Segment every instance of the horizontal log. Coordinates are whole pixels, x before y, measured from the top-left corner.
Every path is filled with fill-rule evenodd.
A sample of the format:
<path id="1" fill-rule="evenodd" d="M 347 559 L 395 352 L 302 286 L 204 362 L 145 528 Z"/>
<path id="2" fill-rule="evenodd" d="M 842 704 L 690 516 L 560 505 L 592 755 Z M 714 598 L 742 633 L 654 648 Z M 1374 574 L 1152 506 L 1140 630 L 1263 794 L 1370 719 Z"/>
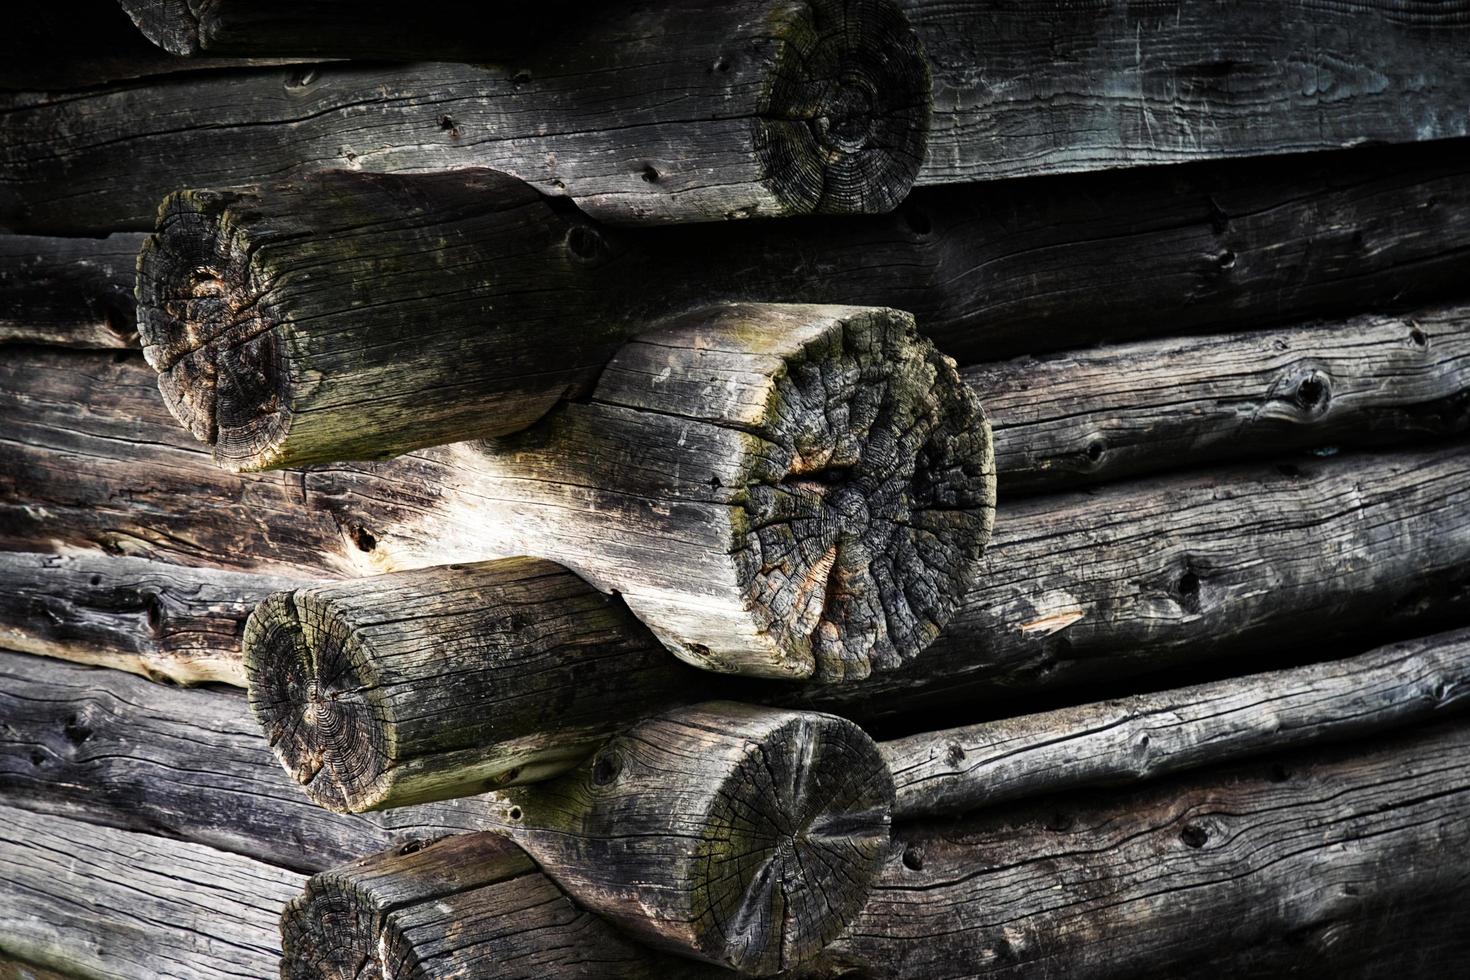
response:
<path id="1" fill-rule="evenodd" d="M 1148 6 L 1117 0 L 1078 5 L 1058 0 L 1023 0 L 1002 4 L 955 3 L 950 0 L 900 0 L 932 66 L 935 107 L 921 183 L 959 182 L 1219 157 L 1299 152 L 1372 143 L 1439 139 L 1470 134 L 1470 122 L 1462 110 L 1470 85 L 1462 69 L 1462 53 L 1470 44 L 1470 3 L 1460 0 L 1423 5 L 1380 0 L 1349 4 L 1299 0 L 1246 0 L 1237 3 L 1179 2 Z"/>
<path id="2" fill-rule="evenodd" d="M 1396 644 L 1340 661 L 1276 671 L 911 736 L 878 744 L 894 775 L 897 794 L 894 816 L 904 818 L 970 810 L 1017 798 L 1064 792 L 1081 786 L 1139 781 L 1267 751 L 1275 752 L 1311 743 L 1357 738 L 1464 708 L 1470 700 L 1470 629 Z"/>
<path id="3" fill-rule="evenodd" d="M 246 857 L 215 851 L 203 846 L 83 823 L 52 815 L 41 816 L 9 805 L 0 805 L 0 903 L 0 950 L 9 955 L 68 973 L 145 980 L 162 976 L 196 980 L 274 976 L 281 953 L 277 921 L 282 907 L 304 886 L 305 876 Z"/>
<path id="4" fill-rule="evenodd" d="M 966 368 L 961 374 L 991 415 L 999 484 L 1006 495 L 1088 484 L 1173 466 L 1292 450 L 1406 441 L 1406 437 L 1460 433 L 1470 424 L 1470 307 L 1460 304 L 1425 308 L 1398 315 L 1376 314 L 1275 330 L 1137 342 Z"/>
<path id="5" fill-rule="evenodd" d="M 352 980 L 364 975 L 431 980 L 473 976 L 487 980 L 536 977 L 562 980 L 715 980 L 731 973 L 647 949 L 569 900 L 516 845 L 495 834 L 467 834 L 435 841 L 416 849 L 389 851 L 313 876 L 302 895 L 289 902 L 282 916 L 282 978 Z"/>
<path id="6" fill-rule="evenodd" d="M 81 347 L 120 348 L 137 345 L 134 294 L 137 255 L 146 236 L 139 234 L 116 234 L 100 239 L 52 238 L 37 236 L 0 235 L 0 343 L 15 342 Z"/>
<path id="7" fill-rule="evenodd" d="M 936 703 L 998 702 L 1010 692 L 1090 683 L 1243 653 L 1299 656 L 1303 644 L 1383 642 L 1412 621 L 1416 634 L 1465 622 L 1470 593 L 1470 450 L 1464 444 L 1424 451 L 1358 455 L 1212 470 L 1153 481 L 1120 484 L 1088 493 L 1031 497 L 1002 508 L 994 538 L 963 606 L 937 641 L 906 665 L 854 685 L 829 685 L 814 699 L 800 690 L 783 700 L 870 718 Z"/>
<path id="8" fill-rule="evenodd" d="M 245 682 L 241 644 L 245 622 L 256 605 L 272 593 L 305 584 L 300 578 L 181 567 L 142 559 L 77 552 L 62 555 L 0 551 L 0 648 L 129 670 L 157 680 L 184 684 L 222 682 L 242 686 Z"/>
<path id="9" fill-rule="evenodd" d="M 1456 971 L 1470 953 L 1470 934 L 1464 929 L 1464 900 L 1470 877 L 1463 862 L 1452 858 L 1470 843 L 1470 771 L 1464 764 L 1470 726 L 1417 729 L 1392 738 L 1282 756 L 1243 768 L 1209 771 L 1128 793 L 1074 794 L 1023 808 L 1003 808 L 962 821 L 897 827 L 903 854 L 894 856 L 860 916 L 806 977 L 1027 977 L 1039 974 L 1079 978 L 1154 975 L 1282 976 L 1302 969 L 1337 976 L 1419 976 Z"/>
<path id="10" fill-rule="evenodd" d="M 244 634 L 251 709 L 280 761 L 312 800 L 332 810 L 356 812 L 463 795 L 540 778 L 571 768 L 637 717 L 695 699 L 712 686 L 700 672 L 676 662 L 621 603 L 597 592 L 561 566 L 534 559 L 517 558 L 394 573 L 278 594 L 252 615 Z"/>
<path id="11" fill-rule="evenodd" d="M 0 951 L 0 980 L 69 980 L 75 975 L 60 972 L 16 959 L 8 958 Z"/>
<path id="12" fill-rule="evenodd" d="M 404 173 L 483 167 L 501 170 L 576 201 L 589 214 L 624 223 L 711 221 L 764 215 L 882 213 L 903 200 L 922 161 L 929 114 L 929 75 L 919 44 L 892 0 L 783 2 L 771 0 L 669 4 L 641 0 L 612 6 L 588 4 L 510 64 L 323 65 L 259 71 L 189 72 L 140 84 L 11 95 L 0 128 L 0 223 L 18 230 L 142 229 L 150 225 L 159 200 L 178 187 L 221 186 L 302 168 Z"/>
<path id="13" fill-rule="evenodd" d="M 511 837 L 583 907 L 600 914 L 648 944 L 751 975 L 768 975 L 801 965 L 821 951 L 857 913 L 888 852 L 893 786 L 889 771 L 871 740 L 855 724 L 831 715 L 765 709 L 729 702 L 711 702 L 673 710 L 642 722 L 610 742 L 576 770 L 548 783 L 506 790 L 490 809 L 503 818 Z"/>
<path id="14" fill-rule="evenodd" d="M 481 801 L 472 799 L 410 807 L 368 816 L 334 815 L 312 804 L 279 767 L 251 717 L 241 692 L 225 690 L 179 690 L 114 671 L 74 665 L 38 657 L 0 652 L 0 789 L 6 802 L 35 812 L 164 836 L 311 874 L 365 854 L 454 833 L 492 828 Z"/>

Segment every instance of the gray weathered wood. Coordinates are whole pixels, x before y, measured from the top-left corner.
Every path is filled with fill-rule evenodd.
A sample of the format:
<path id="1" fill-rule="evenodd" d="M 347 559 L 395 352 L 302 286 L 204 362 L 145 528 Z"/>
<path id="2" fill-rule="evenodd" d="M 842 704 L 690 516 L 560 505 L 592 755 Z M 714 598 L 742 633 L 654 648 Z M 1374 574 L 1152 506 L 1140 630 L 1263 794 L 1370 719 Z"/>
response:
<path id="1" fill-rule="evenodd" d="M 116 234 L 100 239 L 56 238 L 0 234 L 0 342 L 23 342 L 82 347 L 120 348 L 137 345 L 134 294 L 137 254 L 146 236 L 139 234 Z"/>
<path id="2" fill-rule="evenodd" d="M 1017 798 L 1064 792 L 1079 786 L 1133 782 L 1267 751 L 1279 751 L 1305 744 L 1362 737 L 1443 713 L 1462 710 L 1470 693 L 1470 631 L 1459 631 L 1400 643 L 1344 660 L 1282 670 L 916 735 L 878 744 L 894 775 L 897 792 L 895 816 L 904 818 L 968 810 Z"/>
<path id="3" fill-rule="evenodd" d="M 1268 977 L 1298 974 L 1388 978 L 1456 974 L 1470 956 L 1465 903 L 1470 871 L 1458 856 L 1470 842 L 1470 728 L 1460 722 L 1307 753 L 1286 754 L 1241 768 L 1207 771 L 1124 793 L 1074 794 L 1019 808 L 1002 808 L 958 822 L 900 825 L 894 830 L 900 846 L 860 916 L 806 977 L 953 978 L 1059 976 L 1075 978 L 1218 975 Z"/>
<path id="4" fill-rule="evenodd" d="M 305 876 L 243 856 L 212 850 L 204 846 L 102 827 L 0 804 L 0 948 L 5 954 L 67 972 L 110 978 L 199 980 L 273 976 L 280 953 L 278 919 L 281 909 L 305 884 Z"/>
<path id="5" fill-rule="evenodd" d="M 562 567 L 537 559 L 517 558 L 368 577 L 280 594 L 260 605 L 244 631 L 251 708 L 278 758 L 312 800 L 333 810 L 358 812 L 480 792 L 489 788 L 538 779 L 569 769 L 638 716 L 696 699 L 708 685 L 700 673 L 674 660 L 621 603 L 599 593 Z"/>
<path id="6" fill-rule="evenodd" d="M 487 829 L 494 825 L 484 814 L 484 803 L 473 799 L 405 808 L 369 816 L 339 816 L 312 805 L 280 768 L 251 718 L 241 692 L 222 690 L 178 690 L 121 673 L 13 653 L 0 653 L 0 795 L 7 803 L 37 812 L 171 837 L 305 872 L 319 871 L 368 853 L 446 834 Z"/>
<path id="7" fill-rule="evenodd" d="M 764 709 L 731 702 L 711 702 L 671 711 L 640 723 L 608 744 L 576 770 L 548 783 L 505 790 L 494 808 L 515 841 L 583 907 L 599 913 L 650 945 L 757 976 L 798 966 L 819 952 L 858 912 L 887 852 L 893 780 L 874 743 L 855 724 L 832 715 Z"/>
<path id="8" fill-rule="evenodd" d="M 1448 617 L 1464 623 L 1470 601 L 1470 450 L 1463 444 L 1433 449 L 1249 465 L 1121 484 L 1088 493 L 1047 495 L 1004 505 L 976 582 L 941 638 L 908 664 L 853 686 L 831 686 L 819 692 L 822 707 L 846 713 L 861 701 L 863 716 L 920 708 L 930 702 L 998 701 L 1008 692 L 1093 682 L 1236 654 L 1299 654 L 1302 646 L 1346 641 L 1366 645 L 1410 620 L 1421 634 Z M 797 691 L 789 702 L 801 706 L 807 694 Z"/>
<path id="9" fill-rule="evenodd" d="M 934 113 L 921 183 L 959 182 L 1219 157 L 1303 152 L 1373 143 L 1440 139 L 1470 134 L 1470 119 L 1463 110 L 1470 88 L 1462 59 L 1470 46 L 1470 3 L 1458 0 L 1422 4 L 1383 0 L 1343 3 L 1314 0 L 1171 0 L 1150 4 L 1113 0 L 1081 4 L 1056 0 L 1013 0 L 1003 3 L 900 0 L 930 59 L 934 82 Z"/>
<path id="10" fill-rule="evenodd" d="M 158 680 L 185 684 L 216 682 L 245 685 L 241 643 L 245 622 L 257 604 L 274 592 L 304 585 L 302 578 L 183 567 L 144 559 L 76 552 L 61 555 L 0 551 L 0 648 L 125 669 Z"/>
<path id="11" fill-rule="evenodd" d="M 402 849 L 374 855 L 312 877 L 303 894 L 290 902 L 282 916 L 282 978 L 354 980 L 365 975 L 411 980 L 470 977 L 498 980 L 685 980 L 732 976 L 726 971 L 655 952 L 630 939 L 565 896 L 516 845 L 496 834 L 469 834 L 438 840 L 416 849 Z"/>
<path id="12" fill-rule="evenodd" d="M 300 168 L 403 172 L 486 167 L 502 170 L 575 201 L 589 213 L 620 222 L 714 221 L 762 215 L 879 213 L 903 200 L 921 163 L 929 113 L 929 75 L 917 41 L 893 1 L 700 0 L 677 4 L 639 0 L 615 5 L 589 4 L 513 63 L 377 66 L 343 62 L 269 70 L 191 72 L 138 84 L 12 95 L 0 120 L 0 225 L 53 232 L 147 227 L 162 196 L 178 188 L 242 183 Z"/>
<path id="13" fill-rule="evenodd" d="M 999 483 L 1007 495 L 1101 481 L 1184 464 L 1341 444 L 1401 443 L 1408 437 L 1463 432 L 1470 420 L 1470 307 L 1459 304 L 1426 308 L 1398 315 L 1374 314 L 1277 330 L 1137 342 L 971 367 L 961 372 L 992 418 Z"/>

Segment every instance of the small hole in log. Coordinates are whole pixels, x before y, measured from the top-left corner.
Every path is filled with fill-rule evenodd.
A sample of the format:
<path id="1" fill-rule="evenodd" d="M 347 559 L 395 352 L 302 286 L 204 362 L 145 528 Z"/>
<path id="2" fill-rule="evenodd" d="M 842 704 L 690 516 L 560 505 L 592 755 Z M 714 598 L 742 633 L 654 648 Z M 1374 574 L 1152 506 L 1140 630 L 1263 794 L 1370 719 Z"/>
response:
<path id="1" fill-rule="evenodd" d="M 349 533 L 356 547 L 362 552 L 370 552 L 376 547 L 377 541 L 374 535 L 365 528 L 359 525 L 354 525 Z"/>
<path id="2" fill-rule="evenodd" d="M 947 751 L 946 758 L 950 766 L 957 766 L 966 758 L 966 754 L 963 748 L 958 742 L 950 743 Z"/>
<path id="3" fill-rule="evenodd" d="M 1177 585 L 1177 588 L 1180 595 L 1186 597 L 1193 597 L 1198 595 L 1200 588 L 1200 580 L 1197 574 L 1191 571 L 1187 571 L 1180 578 Z"/>
<path id="4" fill-rule="evenodd" d="M 286 85 L 286 89 L 301 89 L 310 85 L 318 78 L 318 73 L 315 67 L 296 68 L 289 76 Z"/>
<path id="5" fill-rule="evenodd" d="M 89 579 L 90 585 L 95 587 L 101 584 L 102 580 L 102 576 L 94 573 Z"/>
<path id="6" fill-rule="evenodd" d="M 424 846 L 424 841 L 416 839 L 409 841 L 400 847 L 398 853 L 405 856 L 416 853 L 422 850 Z"/>
<path id="7" fill-rule="evenodd" d="M 150 630 L 156 635 L 160 634 L 164 616 L 164 612 L 161 601 L 157 595 L 148 595 L 145 601 L 145 620 Z"/>
<path id="8" fill-rule="evenodd" d="M 448 566 L 450 570 L 459 571 L 464 569 L 466 567 L 462 564 L 455 563 Z"/>
<path id="9" fill-rule="evenodd" d="M 712 69 L 714 72 L 723 73 L 728 72 L 731 66 L 730 60 L 727 56 L 722 54 L 713 62 Z"/>
<path id="10" fill-rule="evenodd" d="M 1295 399 L 1302 408 L 1310 411 L 1322 407 L 1326 402 L 1329 396 L 1328 386 L 1324 380 L 1316 377 L 1309 377 L 1301 381 L 1296 388 Z"/>
<path id="11" fill-rule="evenodd" d="M 39 751 L 35 751 L 31 753 L 30 759 L 31 763 L 34 767 L 42 767 L 46 762 L 45 754 Z"/>
<path id="12" fill-rule="evenodd" d="M 641 173 L 642 179 L 648 183 L 656 183 L 660 178 L 660 173 L 651 165 L 645 165 Z"/>
<path id="13" fill-rule="evenodd" d="M 455 124 L 452 118 L 447 115 L 441 115 L 438 120 L 439 128 L 446 131 L 452 130 L 455 128 Z"/>
<path id="14" fill-rule="evenodd" d="M 610 755 L 603 755 L 595 761 L 591 775 L 593 784 L 599 786 L 606 786 L 615 780 L 621 769 L 620 761 L 615 757 Z"/>
<path id="15" fill-rule="evenodd" d="M 1186 846 L 1193 848 L 1201 848 L 1208 842 L 1209 836 L 1206 830 L 1196 825 L 1191 824 L 1184 827 L 1180 833 L 1180 838 Z"/>
<path id="16" fill-rule="evenodd" d="M 924 857 L 922 851 L 917 848 L 910 847 L 905 849 L 902 856 L 902 861 L 905 867 L 911 870 L 918 871 L 923 869 L 924 865 Z"/>
<path id="17" fill-rule="evenodd" d="M 526 69 L 521 69 L 512 76 L 512 83 L 514 87 L 518 89 L 523 88 L 532 81 L 532 73 Z"/>
<path id="18" fill-rule="evenodd" d="M 1227 249 L 1220 253 L 1216 260 L 1218 268 L 1222 270 L 1230 270 L 1235 266 L 1237 259 L 1236 253 L 1231 250 Z"/>
<path id="19" fill-rule="evenodd" d="M 568 232 L 566 242 L 567 247 L 574 257 L 585 261 L 589 261 L 597 258 L 605 252 L 605 245 L 602 238 L 596 230 L 586 225 L 576 224 Z"/>
<path id="20" fill-rule="evenodd" d="M 1437 701 L 1444 701 L 1448 690 L 1447 686 L 1443 681 L 1435 684 L 1432 690 L 1432 696 Z"/>
<path id="21" fill-rule="evenodd" d="M 92 735 L 90 728 L 80 722 L 76 715 L 71 715 L 63 727 L 63 732 L 67 740 L 74 746 L 79 746 L 88 740 Z"/>
<path id="22" fill-rule="evenodd" d="M 508 813 L 509 819 L 512 821 L 518 822 L 522 819 L 523 815 L 522 809 L 518 806 L 512 806 Z"/>
<path id="23" fill-rule="evenodd" d="M 1088 460 L 1093 463 L 1097 463 L 1101 461 L 1106 451 L 1106 444 L 1101 440 L 1095 440 L 1088 445 L 1086 452 Z"/>
<path id="24" fill-rule="evenodd" d="M 709 481 L 709 486 L 714 490 L 720 489 L 722 485 L 718 477 L 712 475 Z"/>
<path id="25" fill-rule="evenodd" d="M 1410 331 L 1409 337 L 1412 343 L 1419 348 L 1424 348 L 1427 346 L 1428 338 L 1427 334 L 1416 324 Z"/>

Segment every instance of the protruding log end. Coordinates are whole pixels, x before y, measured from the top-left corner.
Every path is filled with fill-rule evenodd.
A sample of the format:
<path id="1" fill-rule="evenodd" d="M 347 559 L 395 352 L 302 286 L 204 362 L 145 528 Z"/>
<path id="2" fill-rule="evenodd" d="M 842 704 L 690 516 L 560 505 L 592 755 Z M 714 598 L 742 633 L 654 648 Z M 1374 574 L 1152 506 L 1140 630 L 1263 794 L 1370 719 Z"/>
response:
<path id="1" fill-rule="evenodd" d="M 860 910 L 887 854 L 894 790 L 891 776 L 872 740 L 856 725 L 831 715 L 762 709 L 724 701 L 677 710 L 645 722 L 610 743 L 578 770 L 552 783 L 522 790 L 496 804 L 518 842 L 582 905 L 602 913 L 651 944 L 749 974 L 768 975 L 803 964 L 833 940 Z"/>
<path id="2" fill-rule="evenodd" d="M 118 0 L 119 4 L 144 36 L 155 45 L 174 55 L 191 56 L 201 54 L 202 46 L 199 18 L 188 0 Z"/>
<path id="3" fill-rule="evenodd" d="M 784 7 L 777 35 L 786 41 L 754 124 L 754 138 L 766 184 L 791 213 L 885 213 L 903 202 L 925 158 L 931 111 L 931 75 L 920 43 L 902 10 L 891 0 L 812 0 Z"/>
<path id="4" fill-rule="evenodd" d="M 315 802 L 338 813 L 373 809 L 392 793 L 395 720 L 378 679 L 372 673 L 372 661 L 344 624 L 307 602 L 309 591 L 276 593 L 260 604 L 247 621 L 244 637 L 250 706 L 278 759 Z"/>
<path id="5" fill-rule="evenodd" d="M 288 372 L 277 331 L 277 316 L 269 297 L 269 273 L 255 253 L 261 244 L 235 218 L 252 207 L 252 196 L 240 191 L 184 191 L 171 195 L 161 207 L 158 231 L 146 241 L 138 259 L 138 328 L 146 359 L 159 374 L 159 388 L 170 411 L 198 440 L 213 445 L 216 461 L 234 470 L 264 469 L 276 464 L 276 451 L 292 424 Z"/>
<path id="6" fill-rule="evenodd" d="M 711 669 L 836 681 L 899 667 L 935 639 L 971 585 L 994 522 L 995 472 L 990 429 L 982 408 L 951 362 L 917 333 L 911 315 L 888 309 L 747 304 L 698 311 L 626 346 L 603 373 L 596 399 L 670 415 L 686 429 L 690 418 L 741 433 L 738 485 L 724 490 L 731 505 L 728 549 L 739 602 L 691 604 L 687 590 L 623 590 L 629 606 L 682 658 Z"/>

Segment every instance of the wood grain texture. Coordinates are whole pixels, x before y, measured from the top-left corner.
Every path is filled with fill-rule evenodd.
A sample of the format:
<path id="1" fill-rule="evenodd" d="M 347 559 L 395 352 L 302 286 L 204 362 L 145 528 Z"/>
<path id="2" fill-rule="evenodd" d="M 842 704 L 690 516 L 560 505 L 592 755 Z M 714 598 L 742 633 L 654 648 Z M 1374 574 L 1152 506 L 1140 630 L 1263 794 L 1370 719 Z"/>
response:
<path id="1" fill-rule="evenodd" d="M 282 917 L 283 958 L 281 976 L 290 980 L 354 980 L 365 975 L 420 980 L 478 977 L 487 980 L 710 980 L 735 974 L 647 949 L 569 900 L 516 845 L 496 834 L 468 834 L 374 855 L 312 877 L 302 895 L 290 901 Z"/>
<path id="2" fill-rule="evenodd" d="M 591 215 L 626 223 L 709 221 L 767 215 L 881 213 L 903 200 L 921 163 L 929 112 L 929 76 L 917 41 L 892 0 L 746 0 L 668 4 L 643 0 L 611 6 L 591 4 L 512 64 L 425 63 L 391 66 L 340 62 L 262 71 L 196 72 L 87 90 L 26 93 L 6 98 L 0 124 L 0 224 L 59 231 L 147 227 L 161 198 L 180 187 L 227 186 L 299 170 L 346 169 L 401 173 L 484 167 L 505 171 L 551 194 L 569 196 Z"/>
<path id="3" fill-rule="evenodd" d="M 53 815 L 44 816 L 0 804 L 0 897 L 0 952 L 48 967 L 91 977 L 185 980 L 271 976 L 275 972 L 280 943 L 277 921 L 282 908 L 305 883 L 304 875 L 198 845 L 88 824 Z"/>
<path id="4" fill-rule="evenodd" d="M 1470 132 L 1463 53 L 1470 45 L 1470 4 L 1460 0 L 1424 4 L 1377 0 L 1246 0 L 1234 3 L 1182 0 L 1143 3 L 1109 0 L 1082 4 L 1045 0 L 969 3 L 946 0 L 901 0 L 933 68 L 934 115 L 921 183 L 965 181 L 1181 161 L 1206 157 L 1259 155 L 1462 136 Z"/>
<path id="5" fill-rule="evenodd" d="M 803 964 L 827 945 L 858 912 L 887 852 L 893 780 L 875 745 L 857 725 L 832 715 L 772 710 L 730 702 L 711 702 L 670 711 L 645 721 L 616 738 L 576 770 L 549 783 L 506 790 L 492 807 L 516 842 L 582 906 L 603 916 L 652 946 L 753 975 L 768 975 Z"/>
<path id="6" fill-rule="evenodd" d="M 697 697 L 708 685 L 700 673 L 674 660 L 621 603 L 599 593 L 562 567 L 536 559 L 518 558 L 369 577 L 278 594 L 253 613 L 244 633 L 251 708 L 279 761 L 313 801 L 332 810 L 357 812 L 464 795 L 519 782 L 539 780 L 573 767 L 635 718 Z"/>
<path id="7" fill-rule="evenodd" d="M 1256 754 L 1320 742 L 1375 737 L 1383 731 L 1463 709 L 1470 696 L 1470 631 L 1458 631 L 1400 643 L 1347 659 L 1083 705 L 881 742 L 879 747 L 894 773 L 897 795 L 895 815 L 900 818 L 960 812 L 1023 797 L 1065 792 L 1080 786 L 1135 782 Z"/>
<path id="8" fill-rule="evenodd" d="M 1134 342 L 966 368 L 962 375 L 991 415 L 1000 485 L 1007 495 L 1095 483 L 1178 465 L 1340 445 L 1401 444 L 1412 438 L 1464 432 L 1470 416 L 1470 307 L 1455 305 L 1425 308 L 1397 315 L 1373 314 L 1282 329 Z"/>
<path id="9" fill-rule="evenodd" d="M 32 343 L 79 347 L 122 348 L 137 345 L 134 293 L 137 254 L 146 235 L 116 234 L 100 239 L 56 238 L 0 234 L 0 343 Z"/>
<path id="10" fill-rule="evenodd" d="M 0 648 L 129 670 L 155 680 L 184 684 L 219 682 L 243 686 L 245 682 L 241 641 L 246 620 L 257 604 L 274 592 L 304 584 L 299 578 L 182 567 L 143 559 L 79 552 L 61 555 L 0 551 Z"/>
<path id="11" fill-rule="evenodd" d="M 1208 771 L 1125 793 L 1075 794 L 1020 808 L 1003 808 L 956 823 L 899 825 L 896 852 L 862 914 L 807 976 L 885 978 L 1194 976 L 1198 975 L 1396 977 L 1455 973 L 1470 953 L 1464 898 L 1470 874 L 1457 856 L 1470 840 L 1470 772 L 1464 764 L 1470 731 L 1463 722 L 1313 752 L 1286 754 L 1241 768 Z"/>
<path id="12" fill-rule="evenodd" d="M 483 830 L 494 825 L 484 815 L 484 804 L 476 799 L 412 807 L 372 816 L 338 816 L 312 805 L 275 762 L 239 691 L 198 689 L 181 691 L 121 673 L 11 653 L 0 653 L 0 792 L 7 804 L 33 811 L 167 837 L 309 873 L 325 869 L 367 853 L 454 833 Z"/>

